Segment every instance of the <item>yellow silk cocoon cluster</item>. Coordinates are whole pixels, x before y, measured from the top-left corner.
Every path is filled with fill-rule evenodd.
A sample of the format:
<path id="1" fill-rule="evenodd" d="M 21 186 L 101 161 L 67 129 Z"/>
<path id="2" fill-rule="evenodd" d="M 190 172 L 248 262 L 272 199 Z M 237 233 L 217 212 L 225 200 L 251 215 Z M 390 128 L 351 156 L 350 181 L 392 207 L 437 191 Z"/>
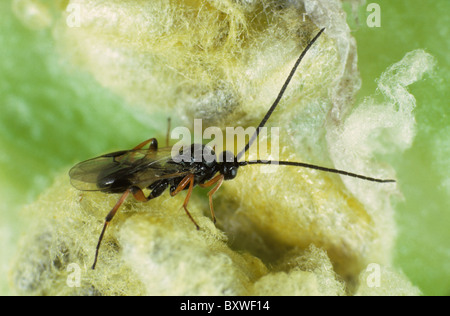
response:
<path id="1" fill-rule="evenodd" d="M 185 192 L 173 198 L 167 193 L 145 204 L 128 198 L 106 232 L 96 271 L 90 269 L 104 218 L 117 201 L 118 195 L 78 191 L 71 187 L 67 174 L 59 177 L 52 188 L 23 211 L 32 223 L 20 246 L 11 277 L 14 288 L 20 294 L 143 295 L 414 295 L 421 293 L 392 265 L 392 249 L 396 234 L 391 197 L 399 194 L 396 184 L 381 184 L 305 169 L 281 166 L 247 166 L 241 168 L 236 179 L 226 183 L 214 197 L 217 225 L 212 224 L 205 190 L 196 191 L 189 204 L 189 210 L 201 228 L 198 232 L 182 209 Z M 414 98 L 404 89 L 432 67 L 430 57 L 422 51 L 413 52 L 383 75 L 379 82 L 382 100 L 368 99 L 354 111 L 353 98 L 360 84 L 357 68 L 356 44 L 350 33 L 340 1 L 202 0 L 103 1 L 93 0 L 71 0 L 52 25 L 63 56 L 92 74 L 100 83 L 125 98 L 133 110 L 149 116 L 156 111 L 170 114 L 190 126 L 194 118 L 203 118 L 203 126 L 249 126 L 258 124 L 275 98 L 299 54 L 320 29 L 325 27 L 326 31 L 308 53 L 268 125 L 280 127 L 279 159 L 324 165 L 381 178 L 395 178 L 395 172 L 387 165 L 374 162 L 377 154 L 400 152 L 409 146 L 414 136 Z"/>

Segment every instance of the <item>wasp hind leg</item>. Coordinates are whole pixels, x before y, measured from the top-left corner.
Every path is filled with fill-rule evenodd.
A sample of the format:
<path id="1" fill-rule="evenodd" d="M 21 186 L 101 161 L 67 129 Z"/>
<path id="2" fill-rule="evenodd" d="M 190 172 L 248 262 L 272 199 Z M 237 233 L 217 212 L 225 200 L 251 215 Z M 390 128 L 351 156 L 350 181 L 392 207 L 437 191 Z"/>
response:
<path id="1" fill-rule="evenodd" d="M 137 150 L 141 149 L 148 144 L 149 144 L 149 149 L 155 151 L 158 149 L 158 143 L 156 138 L 151 138 L 141 143 L 132 149 L 133 150 Z"/>
<path id="2" fill-rule="evenodd" d="M 92 266 L 93 271 L 95 269 L 98 258 L 100 247 L 106 230 L 112 220 L 120 207 L 128 196 L 131 191 L 132 190 L 126 190 L 115 205 L 105 218 L 105 222 L 97 244 L 94 262 Z"/>
<path id="3" fill-rule="evenodd" d="M 167 188 L 169 184 L 167 182 L 163 181 L 163 182 L 158 183 L 155 185 L 150 186 L 149 188 L 151 191 L 149 195 L 145 196 L 144 192 L 140 188 L 135 186 L 130 189 L 131 192 L 136 200 L 142 202 L 146 202 L 150 200 L 160 196 Z"/>

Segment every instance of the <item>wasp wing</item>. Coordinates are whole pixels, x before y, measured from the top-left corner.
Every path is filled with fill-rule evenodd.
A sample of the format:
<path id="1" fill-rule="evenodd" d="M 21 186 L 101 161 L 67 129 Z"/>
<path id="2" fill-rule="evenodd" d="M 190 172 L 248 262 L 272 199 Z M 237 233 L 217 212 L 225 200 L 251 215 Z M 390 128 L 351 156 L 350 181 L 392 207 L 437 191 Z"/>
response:
<path id="1" fill-rule="evenodd" d="M 74 166 L 69 172 L 71 183 L 75 188 L 84 191 L 100 191 L 105 189 L 98 187 L 98 184 L 108 177 L 120 177 L 141 188 L 145 188 L 156 181 L 184 176 L 192 172 L 190 168 L 174 162 L 172 159 L 172 147 L 167 147 L 156 150 L 148 149 L 143 149 L 113 152 L 99 157 L 84 161 Z"/>

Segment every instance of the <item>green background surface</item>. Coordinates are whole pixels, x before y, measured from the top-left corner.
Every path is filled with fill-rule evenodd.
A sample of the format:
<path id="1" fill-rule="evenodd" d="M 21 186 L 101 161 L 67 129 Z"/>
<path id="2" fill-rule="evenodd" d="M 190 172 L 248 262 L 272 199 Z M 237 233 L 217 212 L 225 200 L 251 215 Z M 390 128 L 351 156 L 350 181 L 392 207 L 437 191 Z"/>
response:
<path id="1" fill-rule="evenodd" d="M 50 31 L 29 31 L 12 14 L 9 1 L 1 1 L 0 6 L 0 237 L 2 244 L 0 251 L 0 294 L 11 294 L 7 280 L 8 262 L 13 255 L 22 222 L 20 208 L 33 200 L 52 183 L 52 179 L 79 161 L 111 150 L 131 147 L 147 137 L 155 136 L 164 139 L 165 117 L 145 118 L 129 111 L 123 100 L 101 87 L 88 74 L 68 69 L 61 64 L 52 42 Z M 424 49 L 437 59 L 437 67 L 433 73 L 408 88 L 416 98 L 417 135 L 412 147 L 402 155 L 390 158 L 397 172 L 400 187 L 405 199 L 396 205 L 396 218 L 399 230 L 394 262 L 425 295 L 450 295 L 450 287 L 450 157 L 449 57 L 450 46 L 450 1 L 386 0 L 377 2 L 381 8 L 381 28 L 368 28 L 365 21 L 368 14 L 363 7 L 359 12 L 360 26 L 351 22 L 358 44 L 359 66 L 363 83 L 359 96 L 361 99 L 374 93 L 377 79 L 388 66 L 401 60 L 407 52 L 420 48 Z M 157 127 L 153 122 L 161 122 Z"/>

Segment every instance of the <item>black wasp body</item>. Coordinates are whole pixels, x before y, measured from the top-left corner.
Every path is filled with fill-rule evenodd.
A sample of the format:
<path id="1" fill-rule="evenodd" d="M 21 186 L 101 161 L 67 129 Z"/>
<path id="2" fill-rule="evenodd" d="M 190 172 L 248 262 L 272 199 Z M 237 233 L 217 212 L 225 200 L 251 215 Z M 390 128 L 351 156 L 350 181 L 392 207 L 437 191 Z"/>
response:
<path id="1" fill-rule="evenodd" d="M 76 188 L 83 191 L 100 191 L 106 193 L 122 193 L 122 196 L 106 217 L 104 226 L 100 236 L 93 268 L 95 268 L 100 245 L 107 227 L 121 205 L 130 193 L 137 200 L 143 202 L 159 197 L 169 188 L 171 196 L 177 195 L 180 191 L 189 190 L 183 205 L 185 212 L 199 230 L 198 225 L 187 209 L 188 204 L 193 188 L 198 185 L 204 187 L 215 186 L 209 193 L 210 208 L 212 219 L 216 222 L 213 206 L 212 196 L 220 187 L 224 180 L 230 180 L 235 178 L 240 165 L 232 153 L 225 151 L 217 159 L 213 148 L 200 144 L 193 144 L 187 147 L 182 147 L 179 152 L 174 154 L 171 146 L 159 149 L 157 140 L 153 138 L 142 143 L 130 150 L 119 151 L 103 155 L 80 163 L 74 166 L 69 173 L 72 185 Z M 151 192 L 147 195 L 143 194 L 145 189 Z"/>
<path id="2" fill-rule="evenodd" d="M 300 63 L 308 51 L 324 31 L 323 28 L 310 42 L 300 55 L 271 107 L 246 145 L 236 156 L 227 151 L 222 152 L 217 159 L 212 148 L 199 144 L 193 144 L 173 154 L 172 148 L 168 147 L 159 149 L 156 139 L 152 138 L 140 144 L 131 150 L 112 153 L 79 163 L 70 170 L 71 183 L 78 189 L 86 191 L 101 191 L 105 193 L 122 193 L 121 197 L 106 217 L 103 229 L 100 235 L 92 268 L 96 267 L 100 245 L 107 227 L 122 204 L 131 193 L 136 200 L 144 202 L 156 198 L 169 188 L 171 197 L 184 190 L 188 190 L 183 206 L 186 214 L 199 230 L 199 227 L 188 211 L 187 207 L 193 188 L 198 185 L 202 187 L 215 187 L 208 193 L 212 219 L 215 223 L 215 218 L 212 199 L 213 194 L 220 188 L 224 180 L 230 180 L 235 178 L 239 167 L 255 164 L 274 164 L 307 168 L 344 175 L 369 181 L 382 183 L 395 182 L 394 180 L 384 180 L 335 169 L 300 162 L 280 161 L 239 161 L 256 139 L 280 101 Z M 150 193 L 145 195 L 143 190 L 149 189 Z"/>
<path id="3" fill-rule="evenodd" d="M 143 184 L 150 192 L 147 200 L 159 197 L 168 187 L 173 194 L 187 175 L 192 175 L 193 179 L 193 186 L 202 185 L 213 179 L 216 174 L 221 174 L 225 180 L 230 180 L 236 177 L 239 164 L 235 159 L 228 161 L 222 157 L 233 157 L 232 152 L 223 152 L 220 159 L 216 159 L 214 150 L 210 147 L 200 144 L 193 144 L 188 148 L 182 148 L 178 154 L 173 156 L 162 159 L 153 160 L 154 153 L 158 154 L 157 142 L 156 139 L 150 139 L 151 145 L 144 157 L 129 159 L 124 163 L 124 155 L 134 156 L 144 152 L 140 149 L 135 149 L 128 151 L 119 151 L 101 156 L 98 158 L 110 158 L 111 165 L 103 169 L 98 175 L 96 185 L 99 191 L 107 193 L 122 193 L 130 189 L 132 194 L 144 189 Z M 146 170 L 149 168 L 162 171 L 157 175 L 153 174 L 151 178 L 147 179 L 145 177 Z M 75 168 L 71 175 L 74 180 L 76 177 Z M 169 148 L 164 148 L 160 151 L 167 153 Z M 189 189 L 187 185 L 183 190 Z"/>

